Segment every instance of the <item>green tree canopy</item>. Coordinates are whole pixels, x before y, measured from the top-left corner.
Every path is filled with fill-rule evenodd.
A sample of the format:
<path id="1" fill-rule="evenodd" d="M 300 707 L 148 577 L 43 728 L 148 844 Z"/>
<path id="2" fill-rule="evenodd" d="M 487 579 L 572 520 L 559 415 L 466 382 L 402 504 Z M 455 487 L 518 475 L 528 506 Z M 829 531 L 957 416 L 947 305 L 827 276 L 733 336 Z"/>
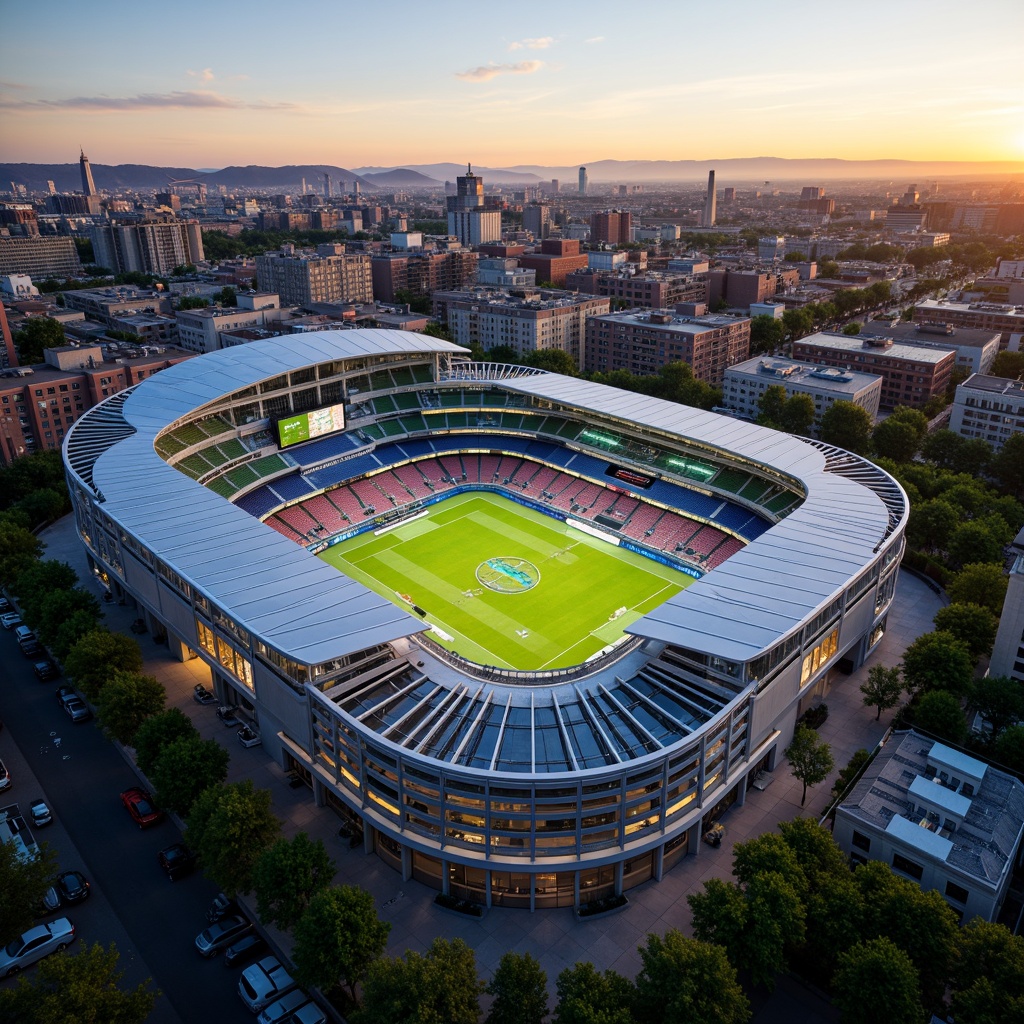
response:
<path id="1" fill-rule="evenodd" d="M 964 522 L 955 529 L 949 539 L 947 547 L 949 560 L 954 567 L 961 567 L 968 564 L 985 563 L 995 563 L 1001 559 L 1005 542 L 992 529 L 988 523 L 977 521 Z"/>
<path id="2" fill-rule="evenodd" d="M 1024 501 L 1024 433 L 1018 432 L 1006 440 L 1001 448 L 991 459 L 990 470 L 1006 493 Z"/>
<path id="3" fill-rule="evenodd" d="M 380 957 L 371 964 L 364 984 L 362 1009 L 350 1017 L 352 1024 L 479 1024 L 479 998 L 484 986 L 478 979 L 473 950 L 461 939 L 448 940 L 436 938 L 424 956 L 410 950 L 401 958 Z"/>
<path id="4" fill-rule="evenodd" d="M 993 736 L 997 737 L 1007 729 L 1024 718 L 1024 685 L 1018 680 L 1003 676 L 989 677 L 976 680 L 969 702 L 970 707 L 977 711 L 992 728 Z"/>
<path id="5" fill-rule="evenodd" d="M 564 969 L 556 980 L 557 1004 L 552 1024 L 636 1024 L 631 1008 L 634 997 L 634 985 L 628 980 L 610 969 L 599 973 L 590 962 L 577 962 L 574 966 Z"/>
<path id="6" fill-rule="evenodd" d="M 766 314 L 762 314 L 751 318 L 750 343 L 750 356 L 754 357 L 772 352 L 779 348 L 783 343 L 785 335 L 785 326 L 782 320 Z"/>
<path id="7" fill-rule="evenodd" d="M 816 731 L 804 725 L 798 725 L 790 745 L 784 753 L 790 764 L 792 773 L 803 785 L 801 807 L 805 803 L 808 786 L 813 786 L 823 781 L 835 767 L 829 745 L 820 739 Z"/>
<path id="8" fill-rule="evenodd" d="M 960 523 L 961 515 L 958 509 L 942 498 L 911 504 L 911 512 L 907 530 L 908 540 L 914 547 L 935 550 L 944 550 L 951 536 Z"/>
<path id="9" fill-rule="evenodd" d="M 787 399 L 786 391 L 781 385 L 773 384 L 768 387 L 760 397 L 758 401 L 759 414 L 757 420 L 759 424 L 777 429 L 781 429 L 783 413 Z"/>
<path id="10" fill-rule="evenodd" d="M 811 436 L 816 414 L 814 400 L 809 394 L 797 393 L 788 398 L 782 411 L 781 427 L 784 431 L 801 436 Z"/>
<path id="11" fill-rule="evenodd" d="M 932 690 L 921 695 L 914 706 L 914 725 L 947 741 L 960 745 L 966 737 L 967 726 L 959 698 L 948 690 Z"/>
<path id="12" fill-rule="evenodd" d="M 102 615 L 99 602 L 94 595 L 78 586 L 70 589 L 55 591 L 44 597 L 40 605 L 36 631 L 42 643 L 53 648 L 59 657 L 64 657 L 77 640 L 98 626 Z M 67 627 L 72 621 L 76 627 L 72 630 Z"/>
<path id="13" fill-rule="evenodd" d="M 870 413 L 862 407 L 851 402 L 837 401 L 823 413 L 819 430 L 819 436 L 822 441 L 858 454 L 867 454 L 871 446 L 872 419 Z"/>
<path id="14" fill-rule="evenodd" d="M 85 695 L 95 700 L 113 672 L 141 673 L 143 662 L 140 646 L 131 638 L 99 627 L 80 638 L 68 652 L 63 665 L 65 673 Z"/>
<path id="15" fill-rule="evenodd" d="M 7 944 L 35 924 L 36 913 L 57 869 L 57 855 L 47 843 L 39 844 L 39 855 L 33 859 L 22 861 L 14 843 L 0 842 L 0 947 Z"/>
<path id="16" fill-rule="evenodd" d="M 905 651 L 902 663 L 902 670 L 907 689 L 928 691 L 936 689 L 946 690 L 958 696 L 966 695 L 970 689 L 973 675 L 974 663 L 967 645 L 950 633 L 939 631 L 920 635 Z"/>
<path id="17" fill-rule="evenodd" d="M 1019 773 L 1024 773 L 1024 724 L 1007 727 L 995 740 L 995 756 L 998 762 L 1013 771 Z"/>
<path id="18" fill-rule="evenodd" d="M 539 962 L 529 953 L 517 953 L 510 950 L 502 956 L 492 978 L 486 987 L 486 992 L 494 998 L 486 1020 L 486 1024 L 543 1024 L 548 1012 L 547 977 Z"/>
<path id="19" fill-rule="evenodd" d="M 227 776 L 230 757 L 227 751 L 214 739 L 203 739 L 198 734 L 180 737 L 162 747 L 153 766 L 151 777 L 154 787 L 154 797 L 158 806 L 175 814 L 186 816 L 201 793 L 224 782 Z M 109 685 L 101 694 L 101 699 L 107 695 Z"/>
<path id="20" fill-rule="evenodd" d="M 166 700 L 164 686 L 153 677 L 121 670 L 113 670 L 96 698 L 99 721 L 107 735 L 125 745 L 131 745 L 139 728 L 145 719 L 162 711 Z"/>
<path id="21" fill-rule="evenodd" d="M 14 332 L 13 339 L 18 355 L 18 360 L 21 365 L 26 366 L 44 362 L 44 349 L 59 347 L 67 344 L 63 325 L 57 320 L 41 316 L 33 316 L 26 320 L 22 328 Z"/>
<path id="22" fill-rule="evenodd" d="M 889 939 L 883 936 L 858 943 L 840 956 L 833 982 L 835 1003 L 840 1008 L 842 1024 L 877 1024 L 881 1007 L 887 1019 L 907 1024 L 924 1024 L 925 1014 L 922 1006 L 918 972 L 908 955 Z"/>
<path id="23" fill-rule="evenodd" d="M 45 958 L 31 976 L 21 976 L 14 987 L 8 986 L 0 991 L 0 1017 L 8 1024 L 143 1024 L 151 1014 L 157 993 L 152 990 L 149 978 L 130 990 L 121 986 L 125 972 L 118 970 L 119 954 L 113 943 L 106 949 L 97 943 L 90 946 L 84 946 L 75 954 L 66 952 Z"/>
<path id="24" fill-rule="evenodd" d="M 998 625 L 998 618 L 987 608 L 975 604 L 954 602 L 938 611 L 933 619 L 936 630 L 949 633 L 967 645 L 972 658 L 976 660 L 991 653 Z"/>
<path id="25" fill-rule="evenodd" d="M 1018 351 L 1014 352 L 1007 349 L 999 352 L 995 358 L 989 372 L 993 376 L 1008 378 L 1015 380 L 1021 378 L 1024 373 L 1024 351 Z"/>
<path id="26" fill-rule="evenodd" d="M 44 546 L 29 529 L 12 513 L 0 514 L 0 586 L 7 588 L 33 565 L 42 552 Z"/>
<path id="27" fill-rule="evenodd" d="M 378 919 L 372 895 L 358 886 L 320 888 L 311 895 L 308 905 L 295 926 L 295 940 L 293 951 L 296 981 L 305 986 L 316 987 L 328 991 L 340 982 L 346 987 L 352 1001 L 356 1002 L 356 987 L 366 976 L 371 967 L 385 953 L 390 925 Z"/>
<path id="28" fill-rule="evenodd" d="M 878 456 L 891 459 L 898 463 L 909 462 L 915 457 L 920 445 L 920 440 L 914 425 L 906 420 L 891 416 L 875 425 L 871 438 L 872 447 Z"/>
<path id="29" fill-rule="evenodd" d="M 783 314 L 782 321 L 786 340 L 790 341 L 797 340 L 812 332 L 815 326 L 813 314 L 805 308 L 797 308 L 795 309 L 787 309 Z"/>
<path id="30" fill-rule="evenodd" d="M 980 605 L 987 608 L 997 616 L 1001 614 L 1003 602 L 1006 593 L 1007 581 L 1001 562 L 966 564 L 947 587 L 948 595 L 953 602 L 958 603 Z"/>
<path id="31" fill-rule="evenodd" d="M 150 776 L 162 751 L 178 739 L 188 737 L 199 737 L 199 733 L 189 717 L 179 709 L 173 707 L 145 719 L 137 730 L 134 741 L 137 765 L 146 776 Z"/>
<path id="32" fill-rule="evenodd" d="M 187 818 L 186 841 L 198 855 L 205 874 L 230 895 L 251 891 L 254 865 L 264 850 L 275 840 L 280 830 L 280 824 L 271 811 L 271 795 L 268 790 L 255 788 L 249 779 L 240 782 L 206 789 L 196 799 Z"/>
<path id="33" fill-rule="evenodd" d="M 31 564 L 18 576 L 13 588 L 18 597 L 23 620 L 32 628 L 36 628 L 40 618 L 42 606 L 46 598 L 53 592 L 70 590 L 78 584 L 78 575 L 68 563 L 52 559 L 42 559 Z"/>
<path id="34" fill-rule="evenodd" d="M 1004 925 L 985 921 L 977 917 L 961 928 L 957 935 L 952 985 L 953 990 L 951 1009 L 956 1021 L 965 1024 L 1015 1024 L 1024 1019 L 1024 938 L 1014 935 Z"/>
<path id="35" fill-rule="evenodd" d="M 863 697 L 863 704 L 877 708 L 876 721 L 880 719 L 881 712 L 897 706 L 903 691 L 903 685 L 899 668 L 876 665 L 869 670 L 867 680 L 859 687 Z"/>
<path id="36" fill-rule="evenodd" d="M 336 869 L 321 840 L 311 841 L 305 832 L 300 832 L 292 839 L 279 839 L 262 853 L 256 864 L 253 874 L 253 890 L 256 896 L 258 913 L 262 922 L 275 925 L 284 931 L 290 931 L 296 924 L 316 894 L 330 885 Z"/>
<path id="37" fill-rule="evenodd" d="M 723 947 L 684 937 L 678 930 L 669 930 L 663 939 L 653 934 L 648 935 L 646 945 L 638 948 L 643 965 L 636 979 L 635 1016 L 639 1024 L 663 1024 L 667 1021 L 684 1021 L 688 1024 L 745 1024 L 751 1017 L 750 1005 L 737 979 L 736 969 L 729 961 Z"/>

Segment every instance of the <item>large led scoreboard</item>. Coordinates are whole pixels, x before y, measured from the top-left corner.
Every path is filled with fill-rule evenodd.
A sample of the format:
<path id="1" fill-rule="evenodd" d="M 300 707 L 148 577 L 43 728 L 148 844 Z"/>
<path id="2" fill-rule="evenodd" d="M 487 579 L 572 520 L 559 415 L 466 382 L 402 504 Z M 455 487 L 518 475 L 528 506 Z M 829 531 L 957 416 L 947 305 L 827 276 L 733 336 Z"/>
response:
<path id="1" fill-rule="evenodd" d="M 344 407 L 340 403 L 319 409 L 284 417 L 277 420 L 277 429 L 279 444 L 282 449 L 292 445 L 344 430 L 345 426 Z"/>

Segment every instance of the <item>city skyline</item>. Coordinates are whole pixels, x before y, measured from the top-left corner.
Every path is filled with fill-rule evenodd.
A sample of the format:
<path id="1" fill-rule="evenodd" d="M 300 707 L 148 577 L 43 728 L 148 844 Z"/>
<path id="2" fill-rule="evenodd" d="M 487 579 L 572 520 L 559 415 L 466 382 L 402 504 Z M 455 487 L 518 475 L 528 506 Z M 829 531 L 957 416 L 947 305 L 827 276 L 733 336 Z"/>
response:
<path id="1" fill-rule="evenodd" d="M 216 167 L 232 164 L 327 163 L 352 168 L 438 162 L 469 152 L 481 166 L 570 165 L 607 159 L 706 160 L 754 157 L 992 161 L 1024 162 L 1024 68 L 1018 56 L 1024 13 L 1008 0 L 980 0 L 968 11 L 945 0 L 927 7 L 869 1 L 843 20 L 793 2 L 775 6 L 770 17 L 751 0 L 736 0 L 728 20 L 744 29 L 731 36 L 697 4 L 648 3 L 635 27 L 623 26 L 621 6 L 595 2 L 585 10 L 546 9 L 542 17 L 516 12 L 495 25 L 453 0 L 426 8 L 400 0 L 388 9 L 387 34 L 377 38 L 335 5 L 307 3 L 301 21 L 288 22 L 279 6 L 256 0 L 240 14 L 185 0 L 170 13 L 111 0 L 97 0 L 86 19 L 68 0 L 54 0 L 44 34 L 12 24 L 0 95 L 5 160 L 16 162 L 64 162 L 82 144 L 96 162 Z"/>

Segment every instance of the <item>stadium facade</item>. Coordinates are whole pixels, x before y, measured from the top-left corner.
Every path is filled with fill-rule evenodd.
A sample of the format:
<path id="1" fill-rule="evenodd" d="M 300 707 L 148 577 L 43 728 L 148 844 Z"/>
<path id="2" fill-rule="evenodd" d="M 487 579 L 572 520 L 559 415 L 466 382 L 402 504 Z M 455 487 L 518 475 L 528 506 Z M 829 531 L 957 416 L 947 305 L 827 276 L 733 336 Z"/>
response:
<path id="1" fill-rule="evenodd" d="M 333 806 L 364 845 L 398 870 L 450 894 L 485 904 L 534 908 L 583 904 L 656 878 L 698 847 L 701 834 L 730 804 L 741 804 L 758 773 L 776 770 L 800 714 L 825 693 L 835 672 L 858 667 L 885 633 L 910 506 L 895 480 L 857 455 L 729 418 L 538 370 L 472 362 L 465 350 L 444 341 L 400 331 L 352 330 L 268 340 L 213 353 L 175 366 L 87 412 L 68 433 L 63 452 L 79 532 L 95 571 L 182 658 L 199 657 L 209 665 L 218 697 L 257 723 L 268 755 L 311 786 L 317 804 Z M 454 493 L 489 489 L 700 578 L 630 626 L 620 641 L 579 666 L 540 672 L 474 664 L 431 640 L 430 621 L 376 594 L 314 556 L 334 540 L 394 525 Z"/>

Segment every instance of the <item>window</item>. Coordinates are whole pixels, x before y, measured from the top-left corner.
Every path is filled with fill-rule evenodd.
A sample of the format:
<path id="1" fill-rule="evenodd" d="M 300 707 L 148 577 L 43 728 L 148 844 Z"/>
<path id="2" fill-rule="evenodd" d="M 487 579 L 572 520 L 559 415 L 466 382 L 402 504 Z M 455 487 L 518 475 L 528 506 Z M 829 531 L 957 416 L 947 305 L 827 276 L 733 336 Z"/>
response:
<path id="1" fill-rule="evenodd" d="M 869 838 L 862 834 L 856 831 L 852 832 L 852 845 L 869 853 L 871 844 Z"/>
<path id="2" fill-rule="evenodd" d="M 946 883 L 945 891 L 945 895 L 949 898 L 961 904 L 967 904 L 969 897 L 969 891 L 950 881 Z"/>
<path id="3" fill-rule="evenodd" d="M 923 866 L 909 860 L 898 853 L 894 853 L 893 858 L 892 865 L 894 869 L 915 879 L 920 881 L 923 875 Z"/>

